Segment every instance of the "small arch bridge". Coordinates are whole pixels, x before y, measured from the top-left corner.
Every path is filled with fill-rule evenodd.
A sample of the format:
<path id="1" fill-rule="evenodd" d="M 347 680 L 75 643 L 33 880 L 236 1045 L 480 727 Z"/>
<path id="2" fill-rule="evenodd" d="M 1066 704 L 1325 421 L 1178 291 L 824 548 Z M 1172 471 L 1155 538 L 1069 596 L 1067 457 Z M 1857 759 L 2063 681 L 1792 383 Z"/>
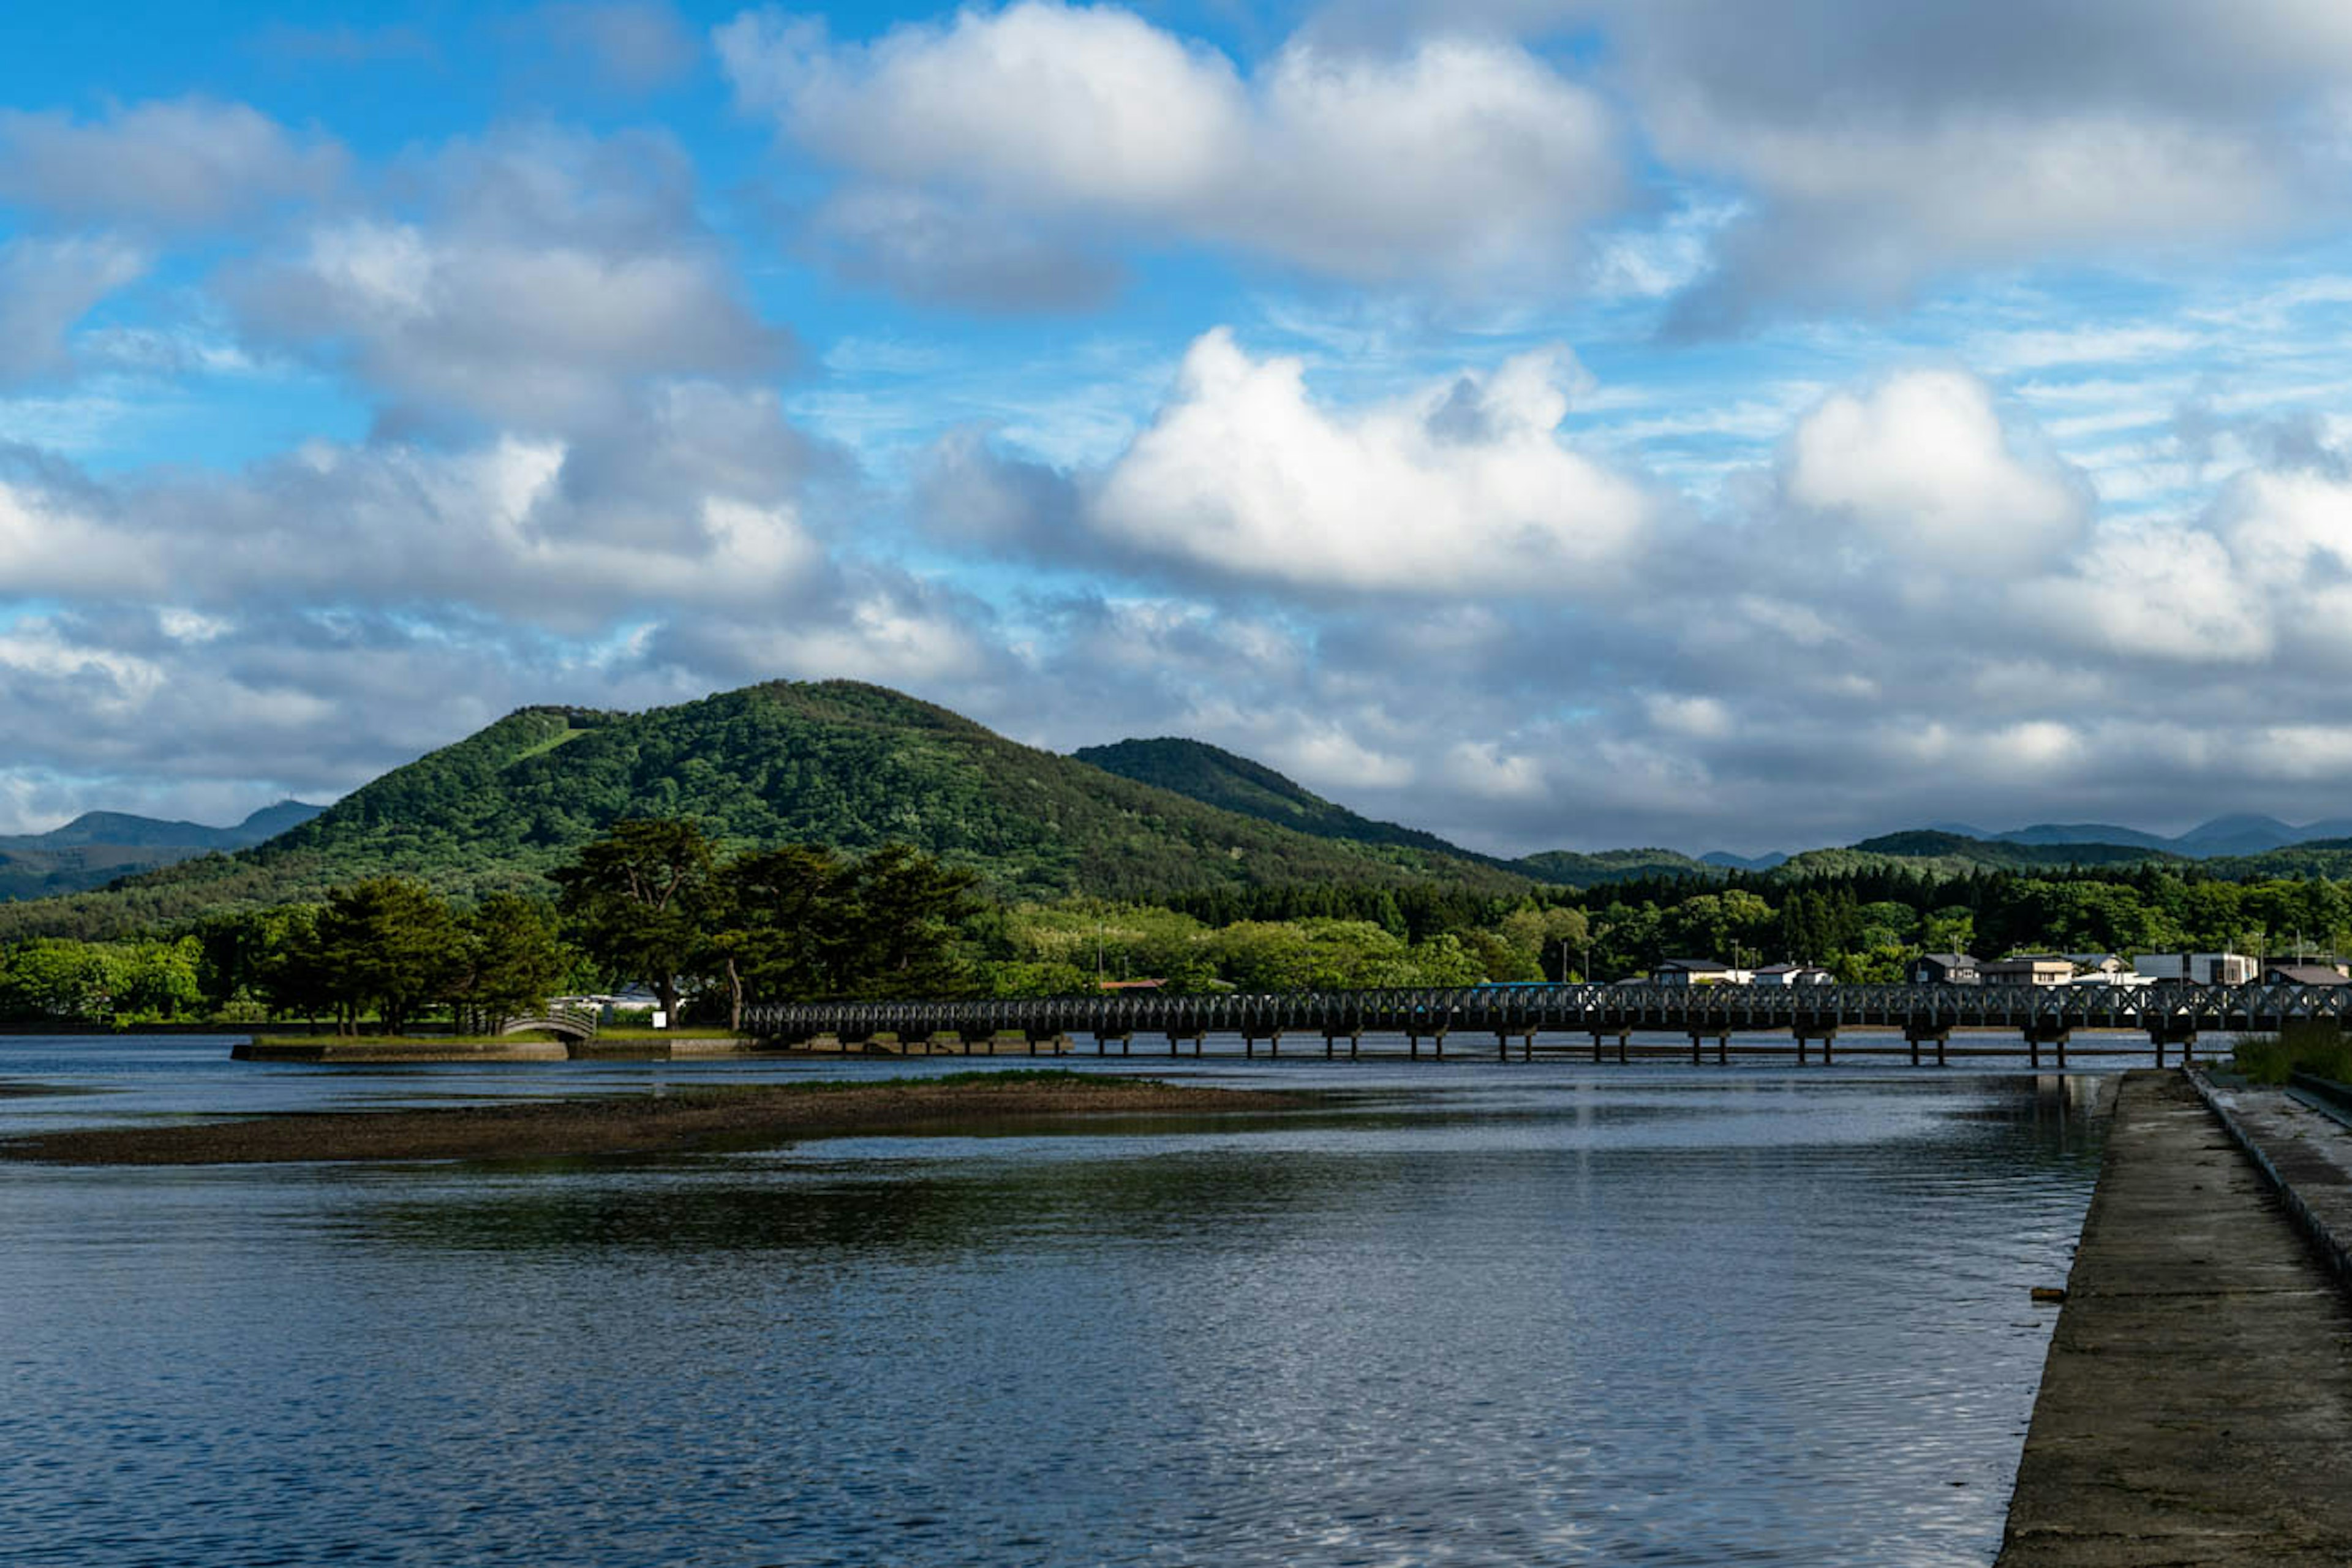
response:
<path id="1" fill-rule="evenodd" d="M 595 1040 L 600 1027 L 600 1015 L 594 1009 L 556 1006 L 537 1012 L 514 1015 L 471 1013 L 459 1018 L 459 1033 L 500 1037 L 533 1032 L 549 1033 L 573 1047 Z"/>

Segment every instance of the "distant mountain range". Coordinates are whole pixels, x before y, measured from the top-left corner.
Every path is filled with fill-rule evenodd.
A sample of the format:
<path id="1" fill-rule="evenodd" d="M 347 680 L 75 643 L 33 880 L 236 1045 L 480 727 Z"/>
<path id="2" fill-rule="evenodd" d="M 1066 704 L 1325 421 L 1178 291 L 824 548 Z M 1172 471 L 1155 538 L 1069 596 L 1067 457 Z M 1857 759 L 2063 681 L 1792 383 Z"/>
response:
<path id="1" fill-rule="evenodd" d="M 2352 838 L 2352 818 L 2331 818 L 2297 827 L 2264 815 L 2235 815 L 2218 817 L 2173 838 L 2109 824 L 2042 824 L 2003 832 L 1990 832 L 1961 823 L 1931 824 L 1927 830 L 1983 841 L 2040 846 L 2082 844 L 2113 845 L 2160 850 L 2191 858 L 2254 856 L 2312 841 Z"/>
<path id="2" fill-rule="evenodd" d="M 289 800 L 256 811 L 240 823 L 226 828 L 115 812 L 90 811 L 57 828 L 38 835 L 0 836 L 0 900 L 35 898 L 96 888 L 119 878 L 214 852 L 228 853 L 257 846 L 318 816 L 323 808 Z"/>

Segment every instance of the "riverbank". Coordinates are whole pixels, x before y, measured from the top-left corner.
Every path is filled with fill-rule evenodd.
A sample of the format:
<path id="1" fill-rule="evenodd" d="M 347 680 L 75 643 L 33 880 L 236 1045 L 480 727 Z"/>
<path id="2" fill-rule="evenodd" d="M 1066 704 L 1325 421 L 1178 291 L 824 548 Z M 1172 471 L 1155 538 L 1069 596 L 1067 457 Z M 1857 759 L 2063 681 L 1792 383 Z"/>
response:
<path id="1" fill-rule="evenodd" d="M 760 1147 L 812 1138 L 920 1129 L 969 1130 L 1089 1117 L 1148 1117 L 1290 1110 L 1314 1103 L 1308 1095 L 1171 1085 L 1155 1080 L 1005 1072 L 869 1083 L 816 1082 L 422 1110 L 308 1113 L 167 1125 L 68 1130 L 0 1142 L 0 1158 L 39 1163 L 119 1165 L 543 1158 Z"/>
<path id="2" fill-rule="evenodd" d="M 574 1044 L 540 1035 L 462 1039 L 444 1037 L 318 1036 L 239 1041 L 229 1052 L 235 1060 L 371 1065 L 467 1062 L 540 1062 L 577 1058 L 640 1059 L 656 1060 L 754 1055 L 757 1042 L 731 1036 L 657 1036 L 635 1034 L 609 1036 Z"/>
<path id="3" fill-rule="evenodd" d="M 2352 1494 L 2344 1486 L 2352 1439 L 2352 1305 L 2288 1215 L 2279 1197 L 2184 1074 L 2138 1071 L 2126 1076 L 2032 1419 L 1998 1568 L 2105 1568 L 2117 1563 L 2169 1563 L 2291 1568 L 2352 1562 Z"/>

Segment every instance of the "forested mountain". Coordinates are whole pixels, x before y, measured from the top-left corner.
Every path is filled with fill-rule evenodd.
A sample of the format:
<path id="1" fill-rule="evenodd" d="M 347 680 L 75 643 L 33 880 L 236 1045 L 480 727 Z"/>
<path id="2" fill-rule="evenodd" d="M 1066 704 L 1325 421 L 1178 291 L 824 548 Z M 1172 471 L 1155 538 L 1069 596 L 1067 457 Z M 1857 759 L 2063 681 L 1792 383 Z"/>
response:
<path id="1" fill-rule="evenodd" d="M 1209 804 L 1327 837 L 1416 848 L 1470 860 L 1558 885 L 1580 888 L 1662 875 L 1713 876 L 1718 866 L 1672 850 L 1651 848 L 1597 852 L 1549 851 L 1506 861 L 1465 849 L 1425 831 L 1368 818 L 1318 795 L 1270 767 L 1207 743 L 1179 738 L 1158 738 L 1078 749 L 1073 756 L 1089 764 Z M 1738 862 L 1740 868 L 1761 868 L 1780 862 L 1769 858 L 1759 863 Z"/>
<path id="2" fill-rule="evenodd" d="M 1504 863 L 1452 844 L 1433 834 L 1390 822 L 1370 819 L 1318 795 L 1272 768 L 1206 742 L 1180 738 L 1128 739 L 1109 745 L 1080 748 L 1071 754 L 1077 760 L 1125 778 L 1177 793 L 1206 805 L 1255 817 L 1317 837 L 1406 847 L 1498 865 Z"/>
<path id="3" fill-rule="evenodd" d="M 162 867 L 209 852 L 236 850 L 256 845 L 319 814 L 321 808 L 289 800 L 257 811 L 238 825 L 224 827 L 95 810 L 41 835 L 0 836 L 0 900 L 31 899 L 95 888 L 129 874 Z"/>
<path id="4" fill-rule="evenodd" d="M 2333 818 L 2296 826 L 2266 816 L 2241 814 L 2214 818 L 2173 837 L 2105 823 L 2040 824 L 1996 834 L 1959 823 L 1933 823 L 1927 831 L 1951 834 L 1984 842 L 2047 847 L 2091 845 L 2116 846 L 2161 850 L 2187 858 L 2246 859 L 2281 849 L 2352 836 L 2352 819 Z"/>
<path id="5" fill-rule="evenodd" d="M 1671 849 L 1647 847 L 1598 852 L 1549 851 L 1525 857 L 1513 864 L 1538 879 L 1580 889 L 1639 879 L 1664 877 L 1720 878 L 1722 868 Z"/>
<path id="6" fill-rule="evenodd" d="M 1787 878 L 1844 873 L 1885 863 L 1924 868 L 1940 876 L 1961 876 L 1981 870 L 2021 870 L 2129 866 L 2179 861 L 2183 858 L 2163 850 L 2103 843 L 2027 844 L 1975 838 L 1949 831 L 1921 829 L 1880 836 L 1843 848 L 1811 850 L 1790 858 L 1778 870 Z"/>
<path id="7" fill-rule="evenodd" d="M 544 875 L 620 818 L 686 816 L 732 847 L 805 841 L 855 852 L 901 841 L 979 873 L 990 890 L 1007 900 L 1086 892 L 1131 900 L 1222 885 L 1408 886 L 1423 881 L 1502 892 L 1526 884 L 1495 867 L 1423 847 L 1331 840 L 1223 809 L 1007 740 L 948 710 L 881 688 L 848 682 L 773 683 L 636 714 L 529 708 L 367 784 L 310 821 L 253 850 L 186 861 L 98 893 L 0 908 L 0 938 L 45 931 L 93 935 L 158 927 L 206 911 L 318 899 L 329 887 L 382 872 L 405 872 L 461 898 L 505 889 L 545 894 Z"/>

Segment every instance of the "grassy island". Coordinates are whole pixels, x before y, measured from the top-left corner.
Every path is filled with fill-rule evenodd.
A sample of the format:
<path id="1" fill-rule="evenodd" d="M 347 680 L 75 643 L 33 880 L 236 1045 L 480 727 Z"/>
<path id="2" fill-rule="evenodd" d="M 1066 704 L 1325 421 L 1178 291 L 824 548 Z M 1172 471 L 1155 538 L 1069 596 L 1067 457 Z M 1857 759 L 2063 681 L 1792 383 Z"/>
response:
<path id="1" fill-rule="evenodd" d="M 1297 1110 L 1313 1102 L 1307 1095 L 1214 1089 L 1056 1071 L 1006 1070 L 889 1080 L 731 1087 L 509 1104 L 375 1111 L 310 1112 L 166 1125 L 67 1130 L 0 1142 L 0 1158 L 47 1163 L 115 1165 L 541 1158 L 753 1148 L 811 1138 L 925 1129 L 965 1131 L 1083 1117 L 1189 1115 Z"/>

